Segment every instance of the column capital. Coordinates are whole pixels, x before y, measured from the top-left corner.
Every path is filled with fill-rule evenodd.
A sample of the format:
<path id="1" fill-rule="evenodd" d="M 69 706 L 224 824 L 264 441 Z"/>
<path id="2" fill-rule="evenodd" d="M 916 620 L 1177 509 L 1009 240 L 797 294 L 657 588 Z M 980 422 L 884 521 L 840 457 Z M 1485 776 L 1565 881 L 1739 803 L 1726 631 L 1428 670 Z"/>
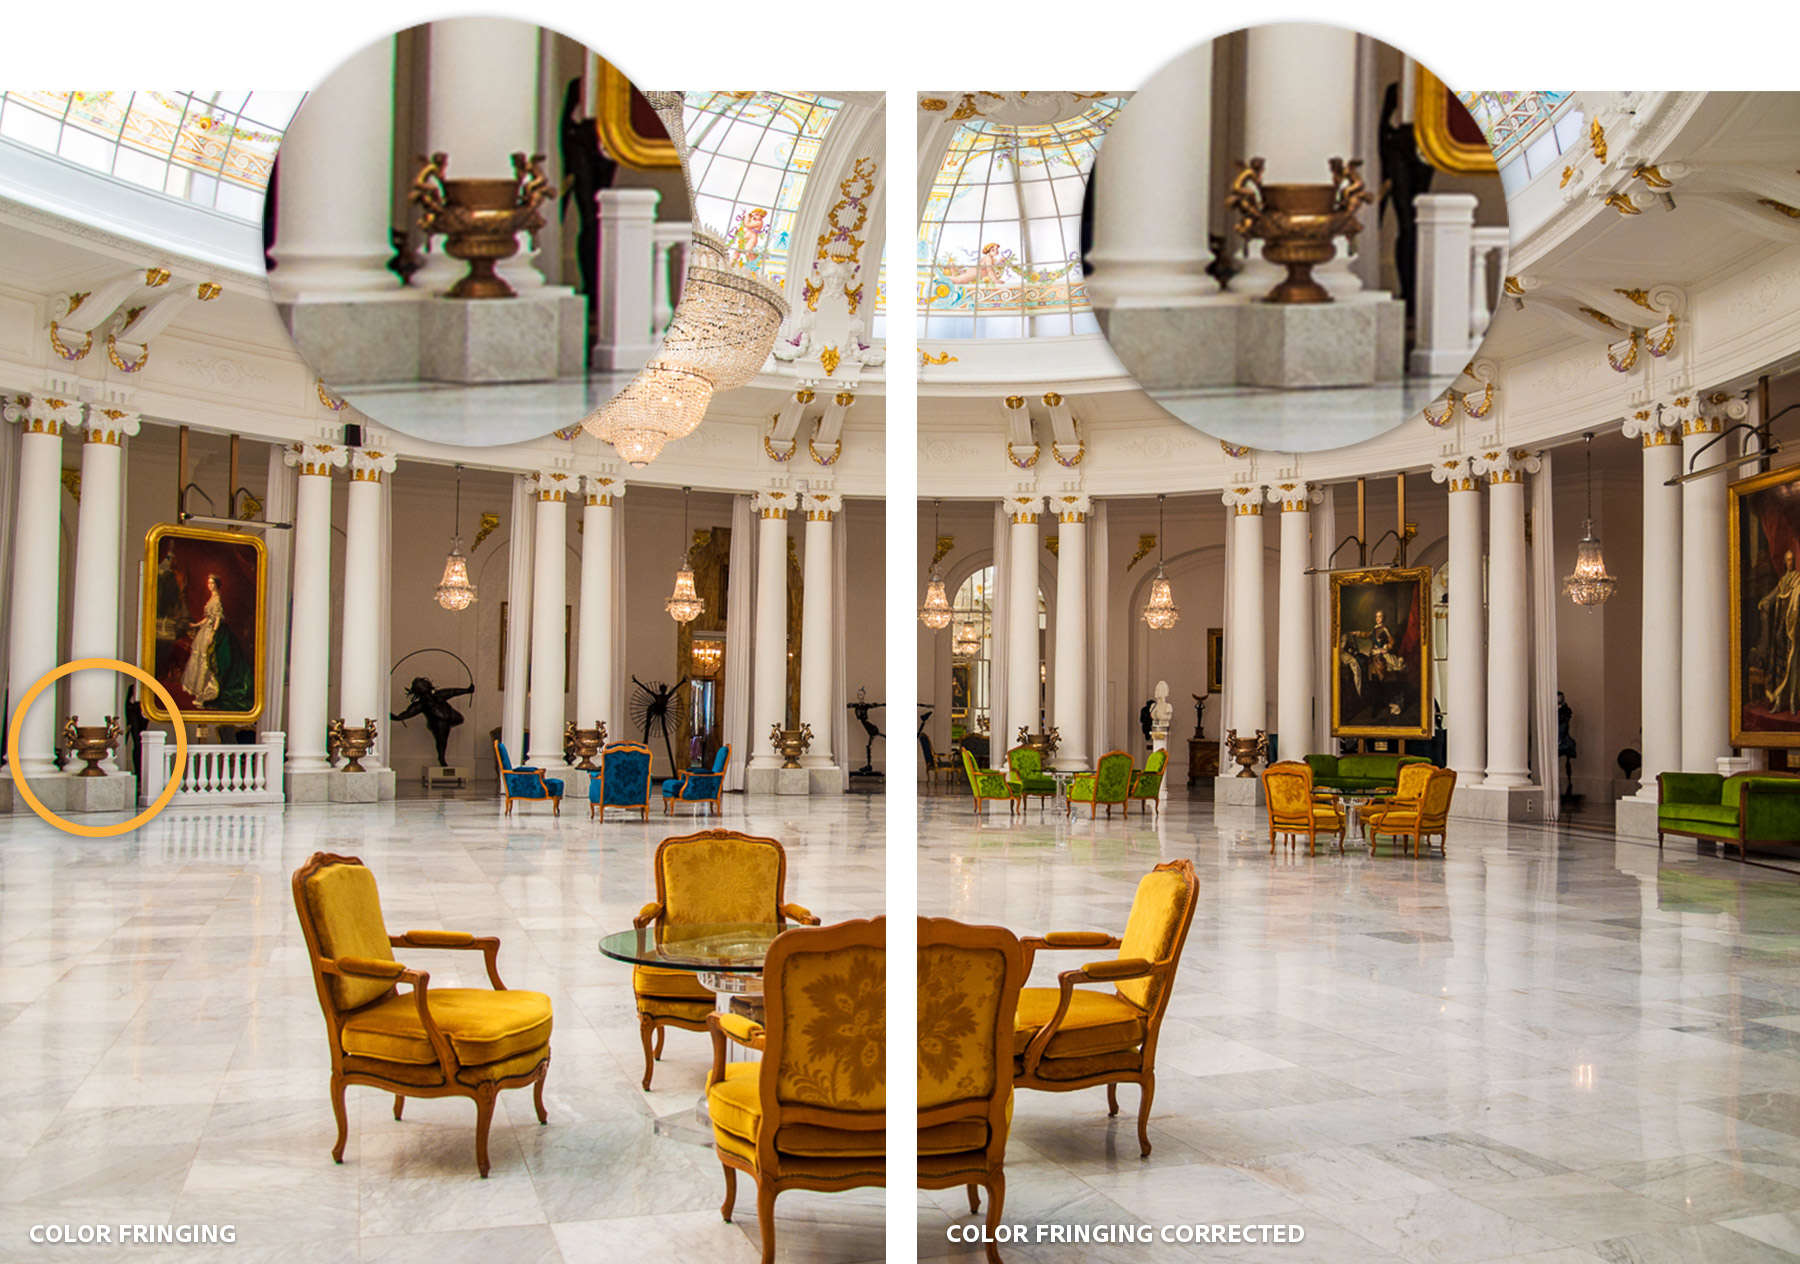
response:
<path id="1" fill-rule="evenodd" d="M 1665 416 L 1663 407 L 1659 405 L 1654 408 L 1635 409 L 1622 423 L 1622 434 L 1627 438 L 1640 437 L 1644 448 L 1678 444 L 1680 440 L 1681 428 L 1687 417 L 1670 418 Z M 1691 406 L 1691 396 L 1682 396 L 1679 404 L 1684 408 Z"/>
<path id="2" fill-rule="evenodd" d="M 1048 498 L 1048 505 L 1056 514 L 1059 523 L 1083 523 L 1091 511 L 1092 503 L 1091 497 L 1084 491 L 1071 490 L 1052 494 Z"/>
<path id="3" fill-rule="evenodd" d="M 304 441 L 291 444 L 283 455 L 284 463 L 296 468 L 301 476 L 320 476 L 329 478 L 334 467 L 343 467 L 348 461 L 348 450 L 340 445 Z"/>
<path id="4" fill-rule="evenodd" d="M 1264 485 L 1253 483 L 1226 488 L 1222 494 L 1222 502 L 1234 509 L 1235 516 L 1261 515 L 1266 489 Z"/>
<path id="5" fill-rule="evenodd" d="M 82 407 L 78 401 L 50 396 L 19 396 L 12 400 L 4 410 L 5 419 L 21 425 L 24 433 L 58 436 L 67 428 L 81 426 Z"/>
<path id="6" fill-rule="evenodd" d="M 841 510 L 843 501 L 842 495 L 829 488 L 807 489 L 798 496 L 807 521 L 831 521 L 835 514 Z"/>
<path id="7" fill-rule="evenodd" d="M 1282 512 L 1304 512 L 1309 510 L 1311 505 L 1323 500 L 1323 490 L 1303 480 L 1270 485 L 1267 489 L 1267 497 L 1270 503 L 1280 504 Z"/>
<path id="8" fill-rule="evenodd" d="M 119 446 L 125 437 L 134 436 L 140 432 L 140 414 L 111 407 L 89 407 L 85 421 L 85 442 Z"/>
<path id="9" fill-rule="evenodd" d="M 790 488 L 781 487 L 764 489 L 756 493 L 751 505 L 761 519 L 784 519 L 796 508 L 797 500 L 796 493 Z"/>
<path id="10" fill-rule="evenodd" d="M 1034 492 L 1017 492 L 1003 497 L 1002 502 L 1011 522 L 1022 525 L 1035 524 L 1044 503 L 1044 496 Z"/>
<path id="11" fill-rule="evenodd" d="M 1474 456 L 1475 473 L 1487 475 L 1490 484 L 1521 483 L 1525 474 L 1538 472 L 1542 467 L 1538 454 L 1522 448 L 1511 449 L 1501 447 L 1479 451 Z"/>
<path id="12" fill-rule="evenodd" d="M 1455 454 L 1442 457 L 1431 468 L 1430 473 L 1433 481 L 1444 485 L 1449 493 L 1476 491 L 1480 483 L 1475 471 L 1475 456 L 1468 454 Z"/>
<path id="13" fill-rule="evenodd" d="M 365 482 L 380 483 L 383 473 L 392 473 L 397 467 L 397 457 L 393 453 L 361 448 L 348 451 L 348 465 L 351 482 Z"/>
<path id="14" fill-rule="evenodd" d="M 1748 400 L 1741 395 L 1722 391 L 1716 391 L 1706 395 L 1698 404 L 1695 414 L 1682 420 L 1681 431 L 1683 436 L 1721 433 L 1727 426 L 1748 420 L 1750 409 Z"/>
<path id="15" fill-rule="evenodd" d="M 585 505 L 609 506 L 625 494 L 627 487 L 625 480 L 615 472 L 605 471 L 596 473 L 589 473 L 581 478 Z"/>
<path id="16" fill-rule="evenodd" d="M 535 485 L 537 499 L 541 502 L 565 502 L 570 491 L 579 487 L 579 477 L 568 470 L 546 469 L 532 472 L 528 477 Z"/>

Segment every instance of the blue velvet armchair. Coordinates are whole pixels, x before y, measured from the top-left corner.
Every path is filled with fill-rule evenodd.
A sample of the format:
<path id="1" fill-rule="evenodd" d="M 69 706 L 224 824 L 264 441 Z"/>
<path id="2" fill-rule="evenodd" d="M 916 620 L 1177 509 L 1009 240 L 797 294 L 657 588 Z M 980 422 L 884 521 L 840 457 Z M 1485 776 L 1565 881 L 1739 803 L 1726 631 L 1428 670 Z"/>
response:
<path id="1" fill-rule="evenodd" d="M 589 780 L 590 818 L 601 817 L 607 808 L 621 808 L 638 810 L 644 820 L 648 820 L 651 778 L 651 752 L 647 745 L 636 743 L 617 743 L 608 746 L 601 752 L 601 772 Z"/>
<path id="2" fill-rule="evenodd" d="M 497 761 L 499 766 L 503 793 L 505 797 L 505 814 L 510 815 L 515 799 L 545 801 L 552 803 L 554 815 L 560 815 L 560 805 L 564 790 L 564 781 L 557 778 L 547 778 L 540 769 L 524 766 L 515 768 L 503 742 L 496 740 L 494 746 Z"/>
<path id="3" fill-rule="evenodd" d="M 720 747 L 716 755 L 710 772 L 685 770 L 662 782 L 661 793 L 666 815 L 672 815 L 674 805 L 679 802 L 709 805 L 714 815 L 719 812 L 724 776 L 729 763 L 731 746 L 727 744 Z"/>

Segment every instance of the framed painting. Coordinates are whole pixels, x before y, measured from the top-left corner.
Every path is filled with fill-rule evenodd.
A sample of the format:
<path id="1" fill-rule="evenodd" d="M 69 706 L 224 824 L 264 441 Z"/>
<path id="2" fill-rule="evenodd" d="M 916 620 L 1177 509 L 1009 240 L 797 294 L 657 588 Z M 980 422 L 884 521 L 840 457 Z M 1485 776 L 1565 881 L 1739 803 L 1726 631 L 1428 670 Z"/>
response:
<path id="1" fill-rule="evenodd" d="M 1730 715 L 1731 741 L 1734 746 L 1771 748 L 1800 746 L 1800 581 L 1800 466 L 1791 466 L 1735 482 L 1729 487 Z"/>
<path id="2" fill-rule="evenodd" d="M 1421 155 L 1436 169 L 1455 174 L 1494 174 L 1497 170 L 1493 151 L 1484 133 L 1461 101 L 1433 73 L 1417 65 L 1414 83 L 1414 107 L 1415 139 Z"/>
<path id="3" fill-rule="evenodd" d="M 1206 686 L 1208 694 L 1219 694 L 1223 692 L 1223 637 L 1221 628 L 1207 628 L 1206 642 L 1207 648 L 1207 667 Z"/>
<path id="4" fill-rule="evenodd" d="M 596 58 L 597 90 L 596 123 L 602 145 L 606 153 L 625 166 L 641 169 L 680 168 L 680 162 L 675 146 L 649 103 L 622 72 L 604 59 Z"/>
<path id="5" fill-rule="evenodd" d="M 146 535 L 140 664 L 165 686 L 189 724 L 252 723 L 264 707 L 266 555 L 263 539 L 251 534 L 162 523 Z M 170 718 L 155 696 L 141 692 L 142 709 L 151 720 L 166 722 Z"/>
<path id="6" fill-rule="evenodd" d="M 1331 731 L 1334 736 L 1360 738 L 1428 737 L 1431 731 L 1430 690 L 1430 620 L 1427 606 L 1432 576 L 1431 568 L 1370 569 L 1331 576 L 1331 621 L 1333 654 Z"/>

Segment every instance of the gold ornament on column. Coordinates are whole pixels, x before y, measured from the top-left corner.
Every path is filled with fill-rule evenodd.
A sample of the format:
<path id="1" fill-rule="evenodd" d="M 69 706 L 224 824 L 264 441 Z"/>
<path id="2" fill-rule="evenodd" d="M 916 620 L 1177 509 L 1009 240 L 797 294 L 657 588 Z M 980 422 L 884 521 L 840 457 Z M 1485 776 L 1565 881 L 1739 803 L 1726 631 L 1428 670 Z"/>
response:
<path id="1" fill-rule="evenodd" d="M 454 504 L 452 545 L 447 556 L 442 578 L 435 594 L 437 603 L 446 610 L 458 612 L 466 609 L 477 600 L 477 591 L 470 578 L 467 560 L 461 549 L 461 541 L 457 526 L 460 521 L 460 483 L 463 466 L 457 465 L 456 470 L 456 487 Z"/>
<path id="2" fill-rule="evenodd" d="M 1141 614 L 1142 619 L 1152 630 L 1169 630 L 1175 626 L 1179 618 L 1179 607 L 1174 603 L 1171 585 L 1164 572 L 1164 563 L 1166 534 L 1163 523 L 1165 495 L 1158 495 L 1159 522 L 1158 540 L 1159 562 L 1157 571 L 1152 580 L 1150 596 Z"/>
<path id="3" fill-rule="evenodd" d="M 1593 432 L 1584 433 L 1586 460 L 1586 513 L 1584 519 L 1583 536 L 1579 544 L 1574 569 L 1563 581 L 1562 591 L 1574 604 L 1587 608 L 1602 606 L 1617 590 L 1619 581 L 1608 574 L 1601 544 L 1592 529 L 1592 489 L 1591 446 Z"/>
<path id="4" fill-rule="evenodd" d="M 945 585 L 935 560 L 928 582 L 924 601 L 918 612 L 919 619 L 930 630 L 939 631 L 949 626 L 952 614 Z M 934 540 L 938 534 L 939 512 L 941 501 L 934 499 Z"/>
<path id="5" fill-rule="evenodd" d="M 664 606 L 670 617 L 679 624 L 690 623 L 704 613 L 706 601 L 697 594 L 694 572 L 690 564 L 691 548 L 690 544 L 684 551 L 675 579 L 672 593 Z M 692 488 L 683 486 L 683 541 L 691 539 L 688 529 L 688 499 Z"/>

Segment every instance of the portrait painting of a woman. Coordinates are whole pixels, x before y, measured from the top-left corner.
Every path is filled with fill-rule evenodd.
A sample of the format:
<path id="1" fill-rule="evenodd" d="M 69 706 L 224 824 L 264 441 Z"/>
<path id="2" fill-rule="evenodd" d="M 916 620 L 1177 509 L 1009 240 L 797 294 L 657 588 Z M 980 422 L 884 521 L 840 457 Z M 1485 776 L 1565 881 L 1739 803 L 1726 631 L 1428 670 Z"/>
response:
<path id="1" fill-rule="evenodd" d="M 154 528 L 147 539 L 143 663 L 166 686 L 182 714 L 201 723 L 244 722 L 254 719 L 262 710 L 261 683 L 264 552 L 262 541 L 250 535 L 165 525 Z M 166 720 L 152 699 L 147 707 L 153 719 Z"/>

